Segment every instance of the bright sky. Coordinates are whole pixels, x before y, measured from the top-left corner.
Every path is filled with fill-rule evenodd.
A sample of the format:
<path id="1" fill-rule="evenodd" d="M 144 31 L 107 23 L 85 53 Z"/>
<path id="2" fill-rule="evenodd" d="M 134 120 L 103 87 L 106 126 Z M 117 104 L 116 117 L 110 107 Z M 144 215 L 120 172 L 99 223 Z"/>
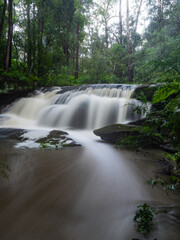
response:
<path id="1" fill-rule="evenodd" d="M 148 15 L 147 8 L 145 1 L 143 1 L 141 9 L 141 12 L 139 16 L 139 20 L 137 30 L 138 33 L 142 33 L 146 27 L 147 27 L 149 22 L 147 18 Z M 137 12 L 137 8 L 135 8 L 136 4 L 136 1 L 139 5 L 140 0 L 129 0 L 129 12 L 130 16 L 135 14 L 136 17 Z M 122 17 L 123 21 L 126 21 L 126 0 L 122 0 Z M 119 0 L 117 0 L 117 3 L 115 4 L 114 11 L 115 16 L 119 16 Z M 118 22 L 120 20 L 117 18 L 113 18 L 115 19 L 113 20 Z"/>
<path id="2" fill-rule="evenodd" d="M 139 20 L 137 30 L 138 33 L 142 33 L 147 26 L 149 22 L 147 18 L 148 15 L 147 8 L 145 1 L 143 1 L 141 9 L 141 12 L 139 16 Z M 109 21 L 110 25 L 112 23 L 119 23 L 119 0 L 116 0 L 116 2 L 112 11 L 112 16 L 117 16 L 113 18 Z M 139 5 L 140 0 L 129 0 L 129 11 L 130 16 L 135 15 L 136 17 L 137 11 L 136 2 Z M 122 0 L 122 19 L 124 23 L 126 20 L 126 0 Z M 101 1 L 103 2 L 107 0 L 94 0 L 95 3 L 100 3 Z"/>

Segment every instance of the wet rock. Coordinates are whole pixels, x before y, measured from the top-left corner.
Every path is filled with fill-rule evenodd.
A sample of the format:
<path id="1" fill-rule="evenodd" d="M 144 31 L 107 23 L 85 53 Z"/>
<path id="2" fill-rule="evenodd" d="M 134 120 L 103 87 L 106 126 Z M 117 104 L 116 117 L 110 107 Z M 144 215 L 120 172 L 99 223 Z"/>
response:
<path id="1" fill-rule="evenodd" d="M 134 125 L 143 126 L 147 125 L 147 119 L 145 118 L 131 122 L 128 123 L 128 125 Z"/>
<path id="2" fill-rule="evenodd" d="M 142 126 L 138 126 L 127 124 L 113 124 L 115 125 L 111 125 L 98 129 L 94 130 L 93 133 L 98 136 L 99 136 L 104 140 L 112 143 L 116 143 L 118 141 L 116 140 L 121 140 L 127 137 L 128 136 L 135 136 L 141 133 Z"/>
<path id="3" fill-rule="evenodd" d="M 62 147 L 70 147 L 81 146 L 80 144 L 75 142 L 75 141 L 68 137 L 67 138 L 68 133 L 63 131 L 57 130 L 53 130 L 46 136 L 48 137 L 41 138 L 36 141 L 36 142 L 41 144 L 50 148 L 54 146 L 56 149 Z"/>
<path id="4" fill-rule="evenodd" d="M 29 90 L 18 91 L 14 91 L 6 93 L 0 93 L 0 110 L 2 105 L 2 107 L 3 107 L 7 105 L 20 98 L 25 97 L 34 90 L 32 89 L 27 89 Z"/>
<path id="5" fill-rule="evenodd" d="M 23 129 L 7 128 L 0 128 L 0 138 L 6 138 L 16 140 L 22 140 L 22 137 L 21 137 L 25 132 L 25 130 Z"/>
<path id="6" fill-rule="evenodd" d="M 163 151 L 174 154 L 174 153 L 178 152 L 177 151 L 174 147 L 172 143 L 167 143 L 160 145 L 160 147 Z"/>
<path id="7" fill-rule="evenodd" d="M 18 129 L 10 128 L 0 128 L 0 138 L 13 140 L 17 141 L 15 146 L 21 147 L 38 148 L 47 148 L 49 149 L 54 148 L 58 149 L 64 147 L 70 147 L 81 146 L 81 145 L 70 138 L 68 137 L 68 133 L 63 131 L 57 130 L 53 130 L 49 132 L 45 130 L 44 131 L 43 135 L 45 135 L 44 137 L 40 136 L 42 135 L 42 130 L 37 130 L 39 129 L 33 130 Z"/>

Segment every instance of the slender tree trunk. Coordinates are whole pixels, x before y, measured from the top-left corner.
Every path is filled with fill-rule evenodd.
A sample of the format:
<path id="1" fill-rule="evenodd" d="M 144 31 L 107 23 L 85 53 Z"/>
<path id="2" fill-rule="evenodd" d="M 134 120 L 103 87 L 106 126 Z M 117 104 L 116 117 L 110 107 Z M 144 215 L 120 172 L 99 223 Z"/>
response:
<path id="1" fill-rule="evenodd" d="M 68 43 L 65 43 L 64 47 L 63 45 L 63 50 L 66 57 L 66 62 L 69 67 L 69 47 Z"/>
<path id="2" fill-rule="evenodd" d="M 75 79 L 78 79 L 79 67 L 79 33 L 80 35 L 79 28 L 80 27 L 79 23 L 77 23 L 76 34 L 76 57 L 75 72 Z M 78 0 L 79 6 L 81 5 L 81 0 Z M 80 6 L 79 8 L 79 14 L 80 12 Z"/>
<path id="3" fill-rule="evenodd" d="M 120 43 L 122 46 L 122 0 L 120 0 L 119 3 L 119 29 Z"/>
<path id="4" fill-rule="evenodd" d="M 129 24 L 129 0 L 125 0 L 127 1 L 127 8 L 126 23 L 127 31 L 126 35 L 127 41 L 127 53 L 130 54 L 130 39 Z"/>
<path id="5" fill-rule="evenodd" d="M 27 38 L 28 36 L 27 43 L 27 60 L 28 72 L 29 74 L 31 70 L 32 58 L 32 51 L 31 36 L 31 28 L 30 13 L 30 5 L 28 2 L 27 7 Z"/>
<path id="6" fill-rule="evenodd" d="M 7 3 L 7 0 L 4 0 L 4 2 L 2 14 L 0 25 L 0 38 L 1 40 L 3 30 L 5 15 Z"/>
<path id="7" fill-rule="evenodd" d="M 36 56 L 36 48 L 37 50 L 36 43 L 36 34 L 37 30 L 36 23 L 36 15 L 35 4 L 33 4 L 33 9 L 32 14 L 33 12 L 33 17 L 32 32 L 32 64 L 31 69 L 32 67 L 31 72 L 32 70 L 33 74 L 35 74 L 34 67 L 36 64 L 36 59 L 37 61 Z"/>
<path id="8" fill-rule="evenodd" d="M 134 35 L 135 38 L 133 44 L 133 51 L 135 51 L 136 43 L 136 36 L 137 28 L 139 20 L 139 17 L 141 10 L 143 0 L 140 0 L 140 2 L 138 8 L 135 22 Z"/>
<path id="9" fill-rule="evenodd" d="M 127 65 L 128 71 L 128 76 L 129 82 L 132 82 L 132 76 L 131 67 L 131 63 L 130 56 L 129 56 L 131 52 L 130 45 L 130 39 L 129 24 L 129 0 L 126 0 L 127 4 L 127 8 L 126 23 L 127 31 L 126 35 L 127 41 L 127 47 L 128 61 Z"/>
<path id="10" fill-rule="evenodd" d="M 79 67 L 79 23 L 77 24 L 76 35 L 76 57 L 75 72 L 75 79 L 78 79 Z"/>
<path id="11" fill-rule="evenodd" d="M 105 46 L 108 50 L 108 44 L 109 46 L 108 41 L 108 24 L 106 18 L 105 20 Z"/>
<path id="12" fill-rule="evenodd" d="M 12 16 L 13 4 L 13 0 L 9 0 L 8 9 L 9 13 L 8 22 L 9 27 L 8 28 L 8 38 L 7 43 L 6 54 L 5 67 L 5 71 L 8 72 L 9 68 L 11 65 L 11 58 L 12 48 L 12 44 L 13 28 Z"/>
<path id="13" fill-rule="evenodd" d="M 159 30 L 161 30 L 162 26 L 162 0 L 158 0 L 158 20 Z"/>
<path id="14" fill-rule="evenodd" d="M 43 13 L 44 9 L 42 8 L 44 7 L 43 0 L 38 7 L 38 47 L 37 45 L 38 49 L 38 54 L 37 58 L 38 64 L 38 77 L 44 76 L 43 75 L 43 70 L 42 61 L 43 47 L 42 43 L 43 31 L 43 25 L 44 21 L 43 16 L 44 18 Z"/>
<path id="15" fill-rule="evenodd" d="M 135 29 L 134 31 L 136 34 L 138 22 L 139 21 L 139 17 L 141 10 L 143 0 L 140 0 L 140 2 L 138 8 L 137 14 L 135 22 Z"/>

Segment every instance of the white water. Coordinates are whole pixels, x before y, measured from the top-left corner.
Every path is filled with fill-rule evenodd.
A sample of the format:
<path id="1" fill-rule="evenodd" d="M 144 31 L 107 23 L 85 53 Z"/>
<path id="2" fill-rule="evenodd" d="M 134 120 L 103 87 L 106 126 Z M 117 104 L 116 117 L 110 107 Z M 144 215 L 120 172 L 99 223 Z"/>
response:
<path id="1" fill-rule="evenodd" d="M 36 94 L 27 98 L 23 98 L 18 101 L 5 113 L 1 116 L 0 125 L 3 127 L 29 128 L 44 127 L 60 129 L 64 128 L 89 129 L 93 129 L 116 123 L 124 123 L 129 121 L 138 119 L 143 117 L 143 115 L 139 116 L 135 113 L 133 113 L 133 109 L 138 106 L 141 106 L 141 102 L 131 98 L 134 88 L 126 87 L 122 88 L 110 87 L 97 88 L 89 87 L 84 90 L 78 90 L 68 91 L 61 94 L 61 88 L 56 88 L 55 90 L 47 92 L 36 92 Z"/>

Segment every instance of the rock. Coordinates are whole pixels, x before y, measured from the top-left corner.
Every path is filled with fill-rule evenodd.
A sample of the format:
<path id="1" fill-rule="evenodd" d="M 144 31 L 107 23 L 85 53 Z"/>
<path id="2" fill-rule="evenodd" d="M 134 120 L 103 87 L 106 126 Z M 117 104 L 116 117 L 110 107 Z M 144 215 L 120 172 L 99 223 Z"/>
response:
<path id="1" fill-rule="evenodd" d="M 128 125 L 137 125 L 135 126 L 139 125 L 137 126 L 143 126 L 147 125 L 147 119 L 145 118 L 131 122 L 128 123 Z"/>
<path id="2" fill-rule="evenodd" d="M 151 85 L 153 84 L 149 85 L 148 84 L 146 85 L 141 85 L 136 88 L 133 94 L 133 98 L 137 99 L 141 100 L 142 99 L 139 99 L 139 95 L 140 97 L 142 92 L 143 93 L 147 100 L 151 102 L 154 94 L 157 89 L 158 89 L 158 85 L 153 85 L 155 84 Z"/>
<path id="3" fill-rule="evenodd" d="M 54 130 L 50 132 L 47 137 L 38 139 L 36 142 L 39 143 L 44 144 L 50 147 L 50 148 L 54 146 L 57 148 L 64 147 L 70 147 L 81 146 L 81 145 L 77 143 L 73 140 L 71 138 L 67 137 L 68 133 L 63 131 L 58 130 Z"/>
<path id="4" fill-rule="evenodd" d="M 111 125 L 98 129 L 94 130 L 93 133 L 98 136 L 99 136 L 104 140 L 112 143 L 116 143 L 118 141 L 116 140 L 121 140 L 128 136 L 135 136 L 141 133 L 142 126 L 138 126 L 127 124 L 113 124 L 115 125 Z"/>
<path id="5" fill-rule="evenodd" d="M 16 140 L 20 140 L 22 139 L 21 134 L 22 136 L 25 132 L 25 130 L 24 129 L 8 128 L 0 128 L 0 138 L 6 138 Z"/>
<path id="6" fill-rule="evenodd" d="M 30 93 L 33 92 L 33 89 L 27 89 L 29 90 L 18 91 L 14 91 L 6 93 L 0 93 L 0 106 L 4 106 L 3 105 L 5 106 L 12 103 L 14 101 L 20 98 L 25 97 Z"/>
<path id="7" fill-rule="evenodd" d="M 63 131 L 57 130 L 53 130 L 48 133 L 47 131 L 47 137 L 38 137 L 38 129 L 34 130 L 17 129 L 11 128 L 0 128 L 0 139 L 5 139 L 16 140 L 16 143 L 26 143 L 24 146 L 28 147 L 29 141 L 31 145 L 32 142 L 36 143 L 35 147 L 36 146 L 37 146 L 41 148 L 54 148 L 58 149 L 62 147 L 69 147 L 82 146 L 70 138 L 68 137 L 68 133 Z M 28 137 L 28 133 L 31 132 L 35 132 L 32 134 L 36 134 L 34 136 L 30 134 Z M 40 130 L 40 134 L 41 132 L 43 130 Z"/>

